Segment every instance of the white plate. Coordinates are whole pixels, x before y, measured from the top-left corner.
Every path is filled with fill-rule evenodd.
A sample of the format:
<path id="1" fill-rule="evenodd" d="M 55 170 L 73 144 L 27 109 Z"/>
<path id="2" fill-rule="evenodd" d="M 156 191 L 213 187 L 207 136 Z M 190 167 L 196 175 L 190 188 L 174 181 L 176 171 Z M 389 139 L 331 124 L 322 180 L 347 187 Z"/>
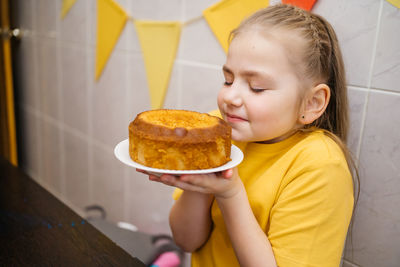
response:
<path id="1" fill-rule="evenodd" d="M 129 166 L 143 170 L 153 174 L 171 174 L 175 175 L 188 174 L 201 174 L 219 172 L 228 169 L 232 168 L 240 164 L 243 159 L 243 153 L 239 148 L 234 145 L 231 146 L 231 158 L 232 160 L 225 164 L 221 166 L 215 168 L 198 170 L 170 170 L 153 168 L 145 166 L 134 161 L 130 158 L 129 151 L 129 139 L 126 139 L 117 144 L 114 150 L 115 155 L 120 161 Z"/>

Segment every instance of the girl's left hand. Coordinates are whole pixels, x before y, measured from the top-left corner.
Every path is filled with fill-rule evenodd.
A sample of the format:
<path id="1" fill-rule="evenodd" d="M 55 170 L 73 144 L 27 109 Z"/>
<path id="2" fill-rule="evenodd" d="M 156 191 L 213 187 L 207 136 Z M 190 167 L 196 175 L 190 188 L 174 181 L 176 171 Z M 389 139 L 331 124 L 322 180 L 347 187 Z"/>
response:
<path id="1" fill-rule="evenodd" d="M 206 174 L 187 174 L 179 176 L 164 174 L 159 177 L 149 174 L 149 179 L 149 180 L 163 183 L 164 184 L 180 188 L 183 190 L 192 191 L 198 192 L 206 194 L 213 194 L 215 197 L 228 198 L 233 196 L 239 191 L 242 184 L 241 180 L 238 174 L 237 168 L 229 169 L 222 172 Z M 148 174 L 144 171 L 137 169 L 137 171 Z"/>

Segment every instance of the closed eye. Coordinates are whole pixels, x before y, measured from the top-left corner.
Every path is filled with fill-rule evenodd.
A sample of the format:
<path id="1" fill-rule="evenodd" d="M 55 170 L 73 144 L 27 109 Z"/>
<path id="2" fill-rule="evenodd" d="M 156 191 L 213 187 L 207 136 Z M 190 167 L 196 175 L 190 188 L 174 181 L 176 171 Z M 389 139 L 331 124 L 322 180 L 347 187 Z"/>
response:
<path id="1" fill-rule="evenodd" d="M 233 82 L 229 82 L 225 81 L 224 84 L 225 86 L 229 86 L 233 84 Z"/>
<path id="2" fill-rule="evenodd" d="M 252 91 L 256 93 L 260 93 L 266 90 L 266 89 L 252 88 L 251 89 Z"/>

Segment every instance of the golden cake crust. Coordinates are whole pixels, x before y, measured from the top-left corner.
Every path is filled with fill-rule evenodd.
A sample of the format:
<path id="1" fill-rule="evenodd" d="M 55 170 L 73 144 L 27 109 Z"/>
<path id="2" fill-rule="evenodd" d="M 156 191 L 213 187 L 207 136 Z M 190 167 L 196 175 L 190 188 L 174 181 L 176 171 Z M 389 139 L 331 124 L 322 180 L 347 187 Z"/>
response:
<path id="1" fill-rule="evenodd" d="M 231 128 L 226 122 L 219 118 L 208 114 L 184 110 L 175 110 L 161 109 L 142 112 L 136 116 L 135 120 L 130 123 L 129 128 L 129 152 L 132 159 L 137 162 L 146 166 L 157 168 L 165 169 L 188 170 L 213 168 L 224 164 L 230 160 L 231 132 Z"/>

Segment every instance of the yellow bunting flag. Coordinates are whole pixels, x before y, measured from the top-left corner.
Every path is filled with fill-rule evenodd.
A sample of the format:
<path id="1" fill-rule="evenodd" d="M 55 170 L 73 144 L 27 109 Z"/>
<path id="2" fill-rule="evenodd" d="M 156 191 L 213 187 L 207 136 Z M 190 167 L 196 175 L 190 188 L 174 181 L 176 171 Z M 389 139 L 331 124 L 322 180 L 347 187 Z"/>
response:
<path id="1" fill-rule="evenodd" d="M 62 7 L 61 14 L 61 18 L 64 19 L 64 18 L 71 8 L 75 3 L 78 0 L 62 0 Z"/>
<path id="2" fill-rule="evenodd" d="M 400 0 L 386 0 L 393 5 L 398 8 L 400 8 Z"/>
<path id="3" fill-rule="evenodd" d="M 180 35 L 182 26 L 180 22 L 162 22 L 152 21 L 134 20 L 134 22 L 144 59 L 144 62 L 147 76 L 147 80 L 150 92 L 151 102 L 151 106 L 154 110 L 162 107 L 168 86 L 171 73 L 177 50 L 179 43 Z"/>
<path id="4" fill-rule="evenodd" d="M 229 44 L 229 36 L 231 31 L 237 27 L 244 18 L 250 15 L 259 9 L 267 7 L 269 4 L 269 0 L 223 0 L 219 2 L 203 11 L 204 16 L 211 29 L 215 35 L 225 51 L 227 52 Z"/>
<path id="5" fill-rule="evenodd" d="M 97 34 L 96 57 L 95 76 L 97 81 L 100 76 L 104 67 L 107 62 L 110 55 L 123 29 L 128 18 L 127 13 L 117 3 L 112 0 L 97 0 Z"/>

